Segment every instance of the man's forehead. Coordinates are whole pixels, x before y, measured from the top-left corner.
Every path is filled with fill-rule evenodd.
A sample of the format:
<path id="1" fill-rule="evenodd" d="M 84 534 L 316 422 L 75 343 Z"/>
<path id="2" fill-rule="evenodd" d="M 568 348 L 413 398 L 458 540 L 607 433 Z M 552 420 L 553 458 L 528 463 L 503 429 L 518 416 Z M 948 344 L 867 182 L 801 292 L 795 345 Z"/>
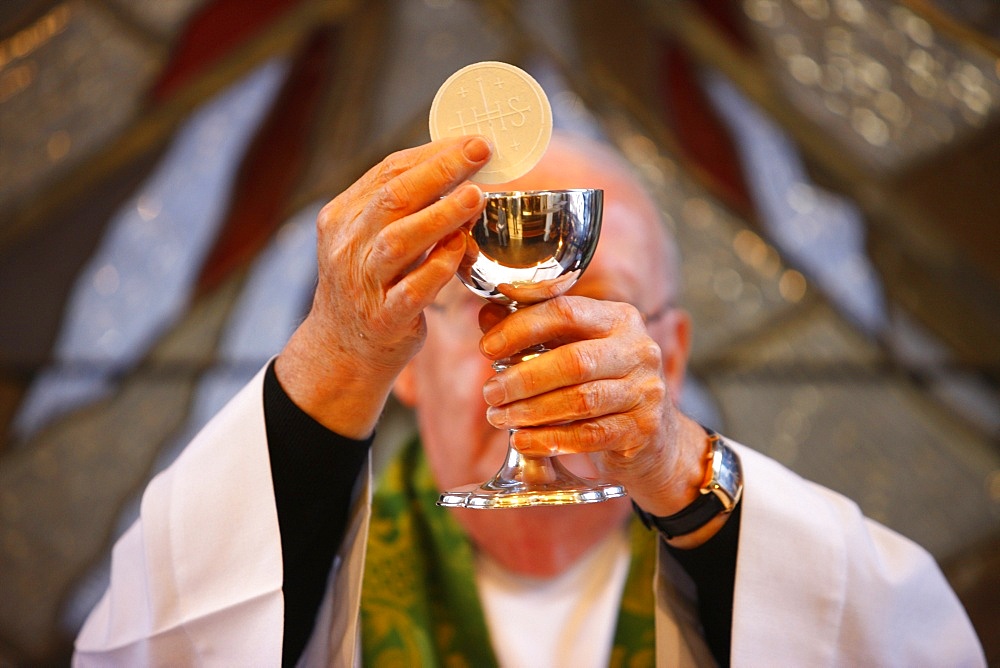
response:
<path id="1" fill-rule="evenodd" d="M 617 281 L 627 282 L 637 294 L 656 291 L 651 285 L 661 286 L 671 293 L 674 287 L 666 284 L 673 272 L 670 265 L 673 261 L 663 230 L 659 229 L 659 220 L 651 217 L 642 207 L 626 201 L 612 199 L 606 206 L 601 235 L 592 264 L 595 273 L 603 273 Z"/>

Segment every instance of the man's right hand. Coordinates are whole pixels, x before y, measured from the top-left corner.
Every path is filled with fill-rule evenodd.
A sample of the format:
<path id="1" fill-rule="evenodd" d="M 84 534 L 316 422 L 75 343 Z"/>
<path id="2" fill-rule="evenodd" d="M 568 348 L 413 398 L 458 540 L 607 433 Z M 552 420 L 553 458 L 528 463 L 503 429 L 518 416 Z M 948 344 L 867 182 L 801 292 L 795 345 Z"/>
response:
<path id="1" fill-rule="evenodd" d="M 283 389 L 300 408 L 326 427 L 346 437 L 361 439 L 371 435 L 397 374 L 422 345 L 426 329 L 423 311 L 452 277 L 465 252 L 465 236 L 459 228 L 481 212 L 483 204 L 482 191 L 472 183 L 459 186 L 483 166 L 490 157 L 490 146 L 481 136 L 444 139 L 390 155 L 322 209 L 317 220 L 319 277 L 311 311 L 277 358 L 275 370 Z"/>

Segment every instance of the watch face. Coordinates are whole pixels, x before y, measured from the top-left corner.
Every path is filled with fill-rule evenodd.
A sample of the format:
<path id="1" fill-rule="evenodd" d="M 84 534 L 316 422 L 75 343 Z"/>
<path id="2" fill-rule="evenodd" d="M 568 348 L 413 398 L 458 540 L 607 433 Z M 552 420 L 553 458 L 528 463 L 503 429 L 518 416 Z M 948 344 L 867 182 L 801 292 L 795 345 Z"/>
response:
<path id="1" fill-rule="evenodd" d="M 718 451 L 719 456 L 714 459 L 718 466 L 713 466 L 713 486 L 728 510 L 738 501 L 742 490 L 742 475 L 740 461 L 735 452 L 719 440 Z"/>

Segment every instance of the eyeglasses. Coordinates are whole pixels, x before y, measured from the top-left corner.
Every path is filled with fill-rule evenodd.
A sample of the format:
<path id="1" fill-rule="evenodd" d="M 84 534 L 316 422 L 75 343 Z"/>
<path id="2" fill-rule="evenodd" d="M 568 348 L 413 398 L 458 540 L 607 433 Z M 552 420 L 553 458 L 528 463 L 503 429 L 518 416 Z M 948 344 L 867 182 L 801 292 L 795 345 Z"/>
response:
<path id="1" fill-rule="evenodd" d="M 675 304 L 672 298 L 667 298 L 661 305 L 651 312 L 645 312 L 640 309 L 640 313 L 644 321 L 647 325 L 657 322 L 675 308 Z"/>
<path id="2" fill-rule="evenodd" d="M 449 299 L 439 299 L 431 304 L 427 309 L 427 311 L 441 316 L 450 321 L 469 321 L 478 322 L 478 314 L 485 301 L 464 290 L 465 294 L 456 295 Z M 675 308 L 675 304 L 672 298 L 668 298 L 652 311 L 644 311 L 637 306 L 644 323 L 648 325 L 659 321 Z M 612 298 L 608 298 L 609 301 L 625 301 Z M 600 297 L 593 297 L 597 299 L 605 299 Z M 446 293 L 447 288 L 441 292 Z"/>

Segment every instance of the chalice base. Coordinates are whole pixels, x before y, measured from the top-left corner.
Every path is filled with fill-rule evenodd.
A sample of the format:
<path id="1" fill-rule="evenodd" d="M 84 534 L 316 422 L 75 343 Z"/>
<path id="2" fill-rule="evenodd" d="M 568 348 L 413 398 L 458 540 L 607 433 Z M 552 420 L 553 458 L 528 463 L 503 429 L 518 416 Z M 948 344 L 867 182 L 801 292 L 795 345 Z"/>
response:
<path id="1" fill-rule="evenodd" d="M 481 509 L 496 509 L 540 506 L 597 503 L 627 495 L 625 488 L 617 484 L 576 476 L 554 458 L 532 458 L 522 457 L 517 468 L 506 466 L 491 480 L 482 484 L 472 484 L 442 493 L 437 502 L 437 506 Z"/>

